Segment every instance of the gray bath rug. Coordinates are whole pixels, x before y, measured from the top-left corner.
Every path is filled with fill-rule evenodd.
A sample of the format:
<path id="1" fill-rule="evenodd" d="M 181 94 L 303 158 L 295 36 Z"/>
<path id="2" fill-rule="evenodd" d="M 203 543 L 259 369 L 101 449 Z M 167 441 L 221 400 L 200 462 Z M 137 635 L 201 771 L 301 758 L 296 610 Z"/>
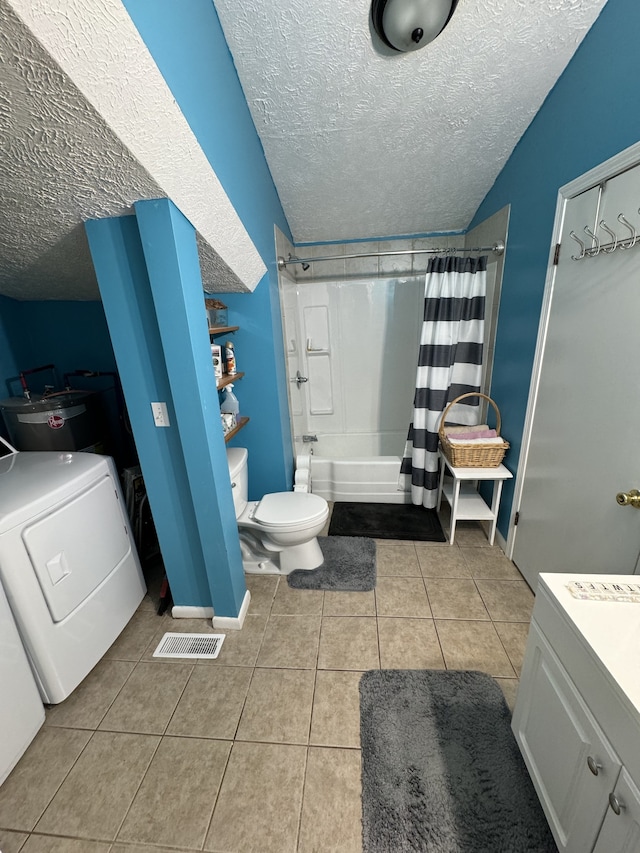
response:
<path id="1" fill-rule="evenodd" d="M 377 670 L 364 673 L 360 683 L 362 769 L 363 853 L 557 853 L 557 849 L 510 727 L 511 715 L 498 684 L 485 673 L 466 671 Z"/>
<path id="2" fill-rule="evenodd" d="M 294 570 L 287 577 L 289 587 L 304 589 L 342 591 L 368 591 L 374 589 L 376 584 L 376 545 L 374 540 L 367 538 L 331 536 L 332 537 L 318 537 L 318 542 L 325 558 L 324 563 L 315 570 Z"/>

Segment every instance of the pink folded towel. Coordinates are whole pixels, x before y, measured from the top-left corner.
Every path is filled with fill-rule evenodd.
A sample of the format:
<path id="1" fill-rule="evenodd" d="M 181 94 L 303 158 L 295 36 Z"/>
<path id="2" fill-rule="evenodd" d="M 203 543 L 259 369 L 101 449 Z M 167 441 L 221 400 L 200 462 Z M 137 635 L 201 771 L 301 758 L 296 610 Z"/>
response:
<path id="1" fill-rule="evenodd" d="M 502 444 L 503 441 L 501 437 L 495 436 L 496 437 L 468 439 L 460 437 L 460 435 L 456 435 L 455 439 L 449 435 L 448 439 L 451 444 L 461 445 L 466 444 Z"/>
<path id="2" fill-rule="evenodd" d="M 479 431 L 488 430 L 489 428 L 488 424 L 482 424 L 478 425 L 445 425 L 445 432 L 448 434 L 465 433 L 469 431 Z"/>
<path id="3" fill-rule="evenodd" d="M 471 440 L 487 438 L 495 438 L 497 434 L 495 429 L 477 429 L 471 428 L 467 431 L 457 431 L 454 433 L 450 433 L 445 429 L 445 433 L 450 439 L 461 440 Z"/>
<path id="4" fill-rule="evenodd" d="M 451 438 L 455 438 L 461 441 L 472 441 L 477 438 L 495 438 L 498 433 L 493 429 L 480 429 L 469 432 L 457 432 L 450 436 Z"/>

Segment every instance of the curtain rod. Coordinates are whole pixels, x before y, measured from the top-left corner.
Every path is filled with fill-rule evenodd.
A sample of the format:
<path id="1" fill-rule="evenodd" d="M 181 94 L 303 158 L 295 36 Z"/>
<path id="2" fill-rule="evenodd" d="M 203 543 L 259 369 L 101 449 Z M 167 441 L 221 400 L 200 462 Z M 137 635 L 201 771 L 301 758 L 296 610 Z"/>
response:
<path id="1" fill-rule="evenodd" d="M 369 257 L 382 257 L 398 255 L 431 254 L 447 254 L 459 252 L 483 253 L 491 252 L 497 255 L 503 255 L 505 248 L 504 242 L 498 241 L 490 247 L 477 247 L 469 248 L 457 247 L 424 249 L 404 250 L 380 252 L 371 252 L 356 254 L 326 256 L 322 257 L 299 258 L 289 255 L 288 261 L 282 256 L 277 257 L 277 265 L 279 270 L 284 270 L 289 264 L 308 264 L 323 261 L 364 258 Z"/>

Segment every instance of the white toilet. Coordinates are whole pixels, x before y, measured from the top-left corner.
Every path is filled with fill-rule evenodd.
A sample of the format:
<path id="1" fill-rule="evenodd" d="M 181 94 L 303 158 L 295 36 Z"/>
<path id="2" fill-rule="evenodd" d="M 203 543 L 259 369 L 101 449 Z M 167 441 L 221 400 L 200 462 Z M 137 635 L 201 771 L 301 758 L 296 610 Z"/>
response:
<path id="1" fill-rule="evenodd" d="M 296 569 L 315 569 L 325 561 L 317 539 L 329 515 L 329 508 L 325 498 L 306 492 L 283 492 L 267 494 L 259 501 L 248 502 L 248 451 L 244 448 L 226 448 L 236 517 L 238 523 L 244 570 L 249 573 L 278 574 L 287 574 Z"/>

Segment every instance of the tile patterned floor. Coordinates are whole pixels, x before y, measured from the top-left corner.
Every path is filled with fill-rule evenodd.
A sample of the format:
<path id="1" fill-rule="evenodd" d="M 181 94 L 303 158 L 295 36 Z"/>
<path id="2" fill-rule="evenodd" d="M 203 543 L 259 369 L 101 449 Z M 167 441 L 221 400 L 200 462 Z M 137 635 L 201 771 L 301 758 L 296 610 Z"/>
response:
<path id="1" fill-rule="evenodd" d="M 0 790 L 0 850 L 4 853 L 159 853 L 202 850 L 214 853 L 355 853 L 360 850 L 360 767 L 358 685 L 362 671 L 373 668 L 470 668 L 485 671 L 497 678 L 510 704 L 514 701 L 534 596 L 513 565 L 475 524 L 457 527 L 455 545 L 378 540 L 378 586 L 373 593 L 346 593 L 291 590 L 283 578 L 247 576 L 252 603 L 242 632 L 228 632 L 218 661 L 154 661 L 152 653 L 165 630 L 212 631 L 206 620 L 181 620 L 177 626 L 168 615 L 159 618 L 148 596 L 117 642 L 68 700 L 47 710 L 46 724 Z"/>

